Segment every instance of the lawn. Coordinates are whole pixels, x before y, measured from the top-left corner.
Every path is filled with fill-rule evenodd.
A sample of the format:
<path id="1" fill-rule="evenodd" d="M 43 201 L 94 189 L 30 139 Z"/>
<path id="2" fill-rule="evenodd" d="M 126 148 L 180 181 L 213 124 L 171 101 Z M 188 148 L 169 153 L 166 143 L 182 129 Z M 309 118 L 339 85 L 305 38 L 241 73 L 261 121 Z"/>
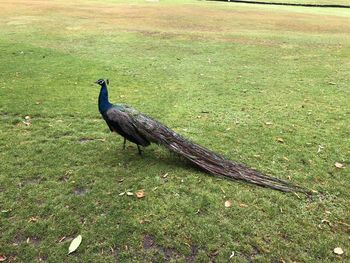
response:
<path id="1" fill-rule="evenodd" d="M 0 5 L 0 227 L 0 257 L 6 257 L 6 262 L 321 262 L 349 262 L 350 244 L 349 180 L 350 158 L 350 61 L 350 10 L 336 9 L 267 6 L 201 1 L 79 1 L 1 0 Z M 246 184 L 214 177 L 199 171 L 178 157 L 155 145 L 146 148 L 142 157 L 138 156 L 136 146 L 129 143 L 126 150 L 122 150 L 122 138 L 109 132 L 97 109 L 98 86 L 92 83 L 99 78 L 110 78 L 110 101 L 129 104 L 164 123 L 186 137 L 231 159 L 245 163 L 267 174 L 296 183 L 316 192 L 313 197 L 283 193 Z M 67 255 L 70 241 L 81 233 L 83 240 L 76 252 Z M 344 254 L 338 256 L 332 251 L 337 247 L 343 248 Z M 134 193 L 142 189 L 146 197 L 138 199 Z M 224 207 L 227 200 L 233 202 L 231 207 Z"/>
<path id="2" fill-rule="evenodd" d="M 305 4 L 324 5 L 350 5 L 350 0 L 252 0 L 250 1 L 257 2 L 263 2 L 278 3 L 282 3 L 301 4 Z M 232 2 L 235 0 L 231 0 Z"/>

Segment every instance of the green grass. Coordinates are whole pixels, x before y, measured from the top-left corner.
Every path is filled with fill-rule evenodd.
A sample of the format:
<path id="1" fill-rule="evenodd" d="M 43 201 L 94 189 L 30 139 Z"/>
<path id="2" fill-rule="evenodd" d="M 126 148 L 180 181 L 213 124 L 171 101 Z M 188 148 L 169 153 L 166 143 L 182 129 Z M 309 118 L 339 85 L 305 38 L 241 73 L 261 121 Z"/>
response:
<path id="1" fill-rule="evenodd" d="M 279 3 L 283 3 L 302 4 L 309 4 L 332 5 L 349 5 L 350 3 L 350 1 L 348 0 L 253 0 L 256 2 L 264 2 Z"/>
<path id="2" fill-rule="evenodd" d="M 350 151 L 349 100 L 350 62 L 349 13 L 344 10 L 254 6 L 223 3 L 182 1 L 161 3 L 115 1 L 53 1 L 42 3 L 35 1 L 1 1 L 0 6 L 0 157 L 0 218 L 1 222 L 0 253 L 15 262 L 37 262 L 41 259 L 48 262 L 228 262 L 233 250 L 232 262 L 349 262 L 349 183 Z M 264 172 L 323 193 L 310 199 L 213 177 L 199 171 L 157 145 L 146 148 L 143 157 L 138 156 L 136 146 L 129 144 L 126 150 L 122 150 L 122 138 L 109 132 L 97 109 L 98 87 L 91 83 L 102 76 L 110 78 L 110 101 L 127 103 L 159 120 L 183 135 L 231 159 L 243 162 Z M 70 240 L 79 234 L 83 236 L 82 244 L 74 254 L 67 256 Z M 144 199 L 119 194 L 128 190 L 134 192 L 143 188 L 146 194 Z M 345 253 L 340 257 L 333 253 L 334 247 L 341 247 Z M 232 200 L 232 208 L 224 208 L 225 200 Z M 24 124 L 25 116 L 30 116 L 31 125 Z M 342 163 L 345 168 L 337 169 L 334 162 Z M 277 143 L 279 137 L 285 143 Z"/>

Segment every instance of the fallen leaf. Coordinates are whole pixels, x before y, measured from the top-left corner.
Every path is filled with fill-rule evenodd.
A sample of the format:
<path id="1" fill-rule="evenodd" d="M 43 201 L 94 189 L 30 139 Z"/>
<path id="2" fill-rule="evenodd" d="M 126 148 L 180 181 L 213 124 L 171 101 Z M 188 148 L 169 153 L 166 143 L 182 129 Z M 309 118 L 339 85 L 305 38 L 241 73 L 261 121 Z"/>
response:
<path id="1" fill-rule="evenodd" d="M 243 203 L 239 203 L 238 206 L 242 208 L 247 208 L 248 206 L 248 205 Z"/>
<path id="2" fill-rule="evenodd" d="M 30 126 L 32 124 L 28 121 L 23 121 L 23 124 L 27 125 L 25 126 Z"/>
<path id="3" fill-rule="evenodd" d="M 266 125 L 272 125 L 274 123 L 270 122 L 265 122 Z"/>
<path id="4" fill-rule="evenodd" d="M 134 194 L 133 193 L 128 191 L 127 193 L 126 191 L 126 195 L 129 196 L 133 196 Z"/>
<path id="5" fill-rule="evenodd" d="M 66 236 L 64 236 L 61 238 L 60 239 L 58 242 L 59 243 L 63 242 L 66 238 Z"/>
<path id="6" fill-rule="evenodd" d="M 281 143 L 285 143 L 284 142 L 283 138 L 277 138 L 277 142 Z"/>
<path id="7" fill-rule="evenodd" d="M 122 196 L 126 193 L 124 192 L 123 192 L 118 195 L 121 196 Z"/>
<path id="8" fill-rule="evenodd" d="M 294 192 L 294 195 L 296 195 L 298 199 L 302 199 L 301 198 L 298 194 Z"/>
<path id="9" fill-rule="evenodd" d="M 345 166 L 341 163 L 337 162 L 333 165 L 335 165 L 335 167 L 340 169 L 344 167 Z"/>
<path id="10" fill-rule="evenodd" d="M 323 219 L 322 218 L 321 223 L 328 224 L 326 225 L 332 226 L 331 222 L 330 221 L 326 219 Z"/>
<path id="11" fill-rule="evenodd" d="M 7 258 L 5 255 L 0 255 L 0 262 L 4 262 Z"/>
<path id="12" fill-rule="evenodd" d="M 334 248 L 333 252 L 338 255 L 342 255 L 344 253 L 342 249 L 343 248 L 337 247 L 335 248 Z"/>
<path id="13" fill-rule="evenodd" d="M 137 198 L 141 198 L 145 197 L 145 192 L 142 190 L 136 192 L 136 196 Z"/>
<path id="14" fill-rule="evenodd" d="M 34 222 L 38 221 L 38 219 L 34 217 L 32 217 L 27 221 L 30 222 Z"/>
<path id="15" fill-rule="evenodd" d="M 224 204 L 226 208 L 228 208 L 232 206 L 232 202 L 228 200 L 227 201 L 226 200 Z"/>
<path id="16" fill-rule="evenodd" d="M 318 144 L 318 148 L 317 153 L 319 153 L 325 148 L 323 146 L 319 145 Z"/>
<path id="17" fill-rule="evenodd" d="M 73 239 L 71 243 L 70 242 L 69 250 L 68 254 L 70 254 L 74 252 L 78 248 L 82 241 L 82 237 L 83 236 L 79 235 L 77 237 Z"/>

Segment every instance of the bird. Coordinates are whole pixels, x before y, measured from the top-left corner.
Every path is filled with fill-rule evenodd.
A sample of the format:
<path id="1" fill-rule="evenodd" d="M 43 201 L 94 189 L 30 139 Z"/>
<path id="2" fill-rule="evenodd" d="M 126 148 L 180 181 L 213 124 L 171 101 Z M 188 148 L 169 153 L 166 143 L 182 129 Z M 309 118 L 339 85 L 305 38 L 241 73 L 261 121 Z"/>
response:
<path id="1" fill-rule="evenodd" d="M 266 175 L 242 163 L 230 160 L 220 155 L 185 138 L 158 121 L 142 113 L 130 106 L 125 104 L 113 104 L 109 102 L 107 85 L 109 85 L 109 79 L 99 79 L 94 82 L 100 86 L 100 91 L 98 99 L 98 108 L 100 113 L 107 124 L 111 132 L 116 132 L 124 138 L 123 147 L 124 150 L 127 140 L 137 145 L 138 153 L 143 154 L 140 146 L 146 147 L 153 143 L 163 146 L 172 152 L 178 154 L 203 171 L 214 175 L 231 179 L 240 180 L 260 186 L 265 187 L 284 192 L 296 192 L 309 193 L 307 189 L 287 181 Z"/>

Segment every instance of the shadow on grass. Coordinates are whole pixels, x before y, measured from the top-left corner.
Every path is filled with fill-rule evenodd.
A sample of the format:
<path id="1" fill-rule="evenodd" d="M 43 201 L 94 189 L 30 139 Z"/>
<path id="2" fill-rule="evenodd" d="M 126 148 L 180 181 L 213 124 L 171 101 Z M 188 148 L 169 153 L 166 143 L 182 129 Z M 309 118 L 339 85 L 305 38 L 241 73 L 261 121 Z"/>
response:
<path id="1" fill-rule="evenodd" d="M 129 146 L 124 150 L 120 148 L 113 149 L 109 152 L 110 156 L 114 156 L 116 159 L 115 165 L 122 166 L 120 165 L 126 166 L 131 163 L 133 165 L 141 167 L 139 168 L 152 166 L 161 164 L 162 166 L 166 166 L 170 169 L 177 169 L 179 168 L 189 170 L 189 172 L 196 172 L 201 171 L 185 159 L 180 156 L 170 152 L 163 148 L 159 146 L 154 146 L 143 148 L 142 155 L 140 156 L 137 151 L 137 148 L 133 146 Z M 101 160 L 103 160 L 106 164 L 111 165 L 110 158 L 107 159 L 102 157 Z"/>

